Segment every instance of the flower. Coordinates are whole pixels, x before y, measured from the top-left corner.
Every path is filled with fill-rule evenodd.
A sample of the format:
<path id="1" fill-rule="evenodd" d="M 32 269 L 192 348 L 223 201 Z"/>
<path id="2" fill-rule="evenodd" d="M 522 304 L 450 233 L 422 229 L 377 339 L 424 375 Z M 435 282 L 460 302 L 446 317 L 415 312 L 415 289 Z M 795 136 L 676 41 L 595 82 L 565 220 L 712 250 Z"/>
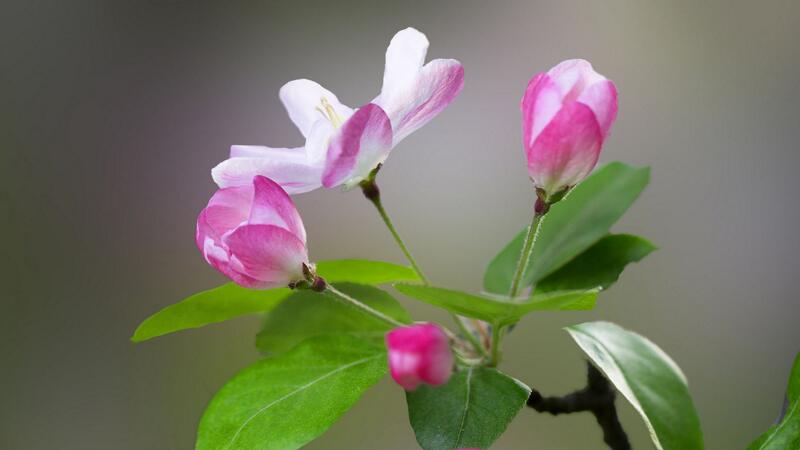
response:
<path id="1" fill-rule="evenodd" d="M 219 189 L 211 198 L 197 219 L 196 243 L 208 263 L 238 284 L 248 288 L 265 289 L 284 286 L 305 279 L 303 268 L 309 265 L 306 244 L 306 233 L 301 218 L 288 194 L 275 182 L 263 176 L 255 176 L 249 185 Z"/>
<path id="2" fill-rule="evenodd" d="M 545 73 L 536 74 L 530 81 L 521 102 L 523 133 L 523 142 L 526 154 L 529 174 L 537 188 L 542 190 L 547 199 L 577 184 L 589 174 L 596 164 L 603 144 L 617 115 L 617 91 L 614 83 L 596 72 L 588 61 L 577 59 L 562 62 Z"/>
<path id="3" fill-rule="evenodd" d="M 415 390 L 422 382 L 434 386 L 445 384 L 452 375 L 453 357 L 449 344 L 449 339 L 441 328 L 434 324 L 427 323 L 395 328 L 387 334 L 385 339 L 388 350 L 388 358 L 391 375 L 394 380 L 406 390 Z"/>
<path id="4" fill-rule="evenodd" d="M 424 34 L 410 27 L 397 33 L 392 39 L 386 53 L 386 62 L 381 93 L 371 102 L 355 110 L 341 103 L 335 95 L 315 82 L 304 79 L 290 81 L 280 89 L 280 98 L 290 117 L 306 140 L 303 148 L 273 148 L 261 146 L 232 145 L 229 159 L 221 163 L 212 170 L 212 178 L 221 188 L 249 184 L 255 174 L 266 176 L 278 183 L 290 194 L 307 192 L 323 186 L 330 188 L 342 185 L 351 187 L 368 177 L 371 171 L 384 162 L 392 148 L 410 134 L 427 123 L 453 101 L 463 86 L 463 68 L 458 61 L 450 59 L 435 59 L 423 65 L 429 43 Z"/>

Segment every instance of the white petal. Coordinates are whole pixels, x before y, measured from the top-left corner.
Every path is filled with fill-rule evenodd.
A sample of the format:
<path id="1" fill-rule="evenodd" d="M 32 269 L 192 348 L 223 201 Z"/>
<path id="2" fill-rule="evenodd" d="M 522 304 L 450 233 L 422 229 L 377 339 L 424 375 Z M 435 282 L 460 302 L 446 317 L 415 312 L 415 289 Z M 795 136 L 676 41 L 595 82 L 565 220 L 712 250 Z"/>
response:
<path id="1" fill-rule="evenodd" d="M 258 156 L 240 156 L 227 159 L 212 169 L 212 178 L 221 188 L 235 186 L 251 185 L 256 175 L 262 175 L 274 181 L 290 194 L 296 194 L 310 191 L 321 187 L 322 166 L 309 162 L 302 148 L 292 149 L 272 149 L 264 146 L 264 155 Z"/>
<path id="2" fill-rule="evenodd" d="M 303 79 L 287 82 L 280 90 L 279 95 L 290 117 L 304 137 L 308 136 L 314 123 L 321 119 L 327 120 L 325 116 L 321 111 L 323 98 L 332 106 L 337 113 L 345 119 L 353 113 L 352 109 L 340 103 L 335 95 L 314 81 Z"/>
<path id="3" fill-rule="evenodd" d="M 392 103 L 397 95 L 403 95 L 413 86 L 424 63 L 429 43 L 425 35 L 414 28 L 407 28 L 396 33 L 387 49 L 382 91 L 379 97 L 382 103 Z"/>

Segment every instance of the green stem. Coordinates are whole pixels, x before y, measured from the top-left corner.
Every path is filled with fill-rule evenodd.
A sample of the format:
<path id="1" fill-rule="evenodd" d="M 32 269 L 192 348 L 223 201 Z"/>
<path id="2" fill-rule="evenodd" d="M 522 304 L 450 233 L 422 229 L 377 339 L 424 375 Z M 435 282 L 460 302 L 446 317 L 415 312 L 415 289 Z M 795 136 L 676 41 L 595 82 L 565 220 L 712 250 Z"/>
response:
<path id="1" fill-rule="evenodd" d="M 528 228 L 521 254 L 517 264 L 516 270 L 512 282 L 509 297 L 515 299 L 522 287 L 522 280 L 529 263 L 530 258 L 534 249 L 534 245 L 540 229 L 544 213 L 534 212 L 533 218 Z"/>
<path id="2" fill-rule="evenodd" d="M 387 228 L 388 228 L 395 241 L 419 278 L 426 285 L 430 285 L 430 283 L 396 229 L 391 219 L 383 206 L 380 195 L 380 190 L 375 182 L 375 176 L 380 167 L 371 174 L 369 179 L 363 181 L 360 186 L 365 197 L 374 205 Z M 486 350 L 466 328 L 457 315 L 450 314 L 461 332 L 475 349 L 484 356 L 488 356 Z"/>
<path id="3" fill-rule="evenodd" d="M 429 284 L 428 280 L 422 272 L 419 266 L 394 226 L 392 221 L 383 206 L 379 195 L 374 197 L 368 197 L 373 204 L 392 235 L 395 241 L 412 267 L 415 272 L 425 285 Z"/>
<path id="4" fill-rule="evenodd" d="M 338 290 L 329 284 L 324 289 L 328 292 L 352 306 L 357 308 L 363 312 L 379 319 L 395 327 L 400 327 L 408 325 L 408 324 L 399 321 L 392 318 L 348 295 Z"/>

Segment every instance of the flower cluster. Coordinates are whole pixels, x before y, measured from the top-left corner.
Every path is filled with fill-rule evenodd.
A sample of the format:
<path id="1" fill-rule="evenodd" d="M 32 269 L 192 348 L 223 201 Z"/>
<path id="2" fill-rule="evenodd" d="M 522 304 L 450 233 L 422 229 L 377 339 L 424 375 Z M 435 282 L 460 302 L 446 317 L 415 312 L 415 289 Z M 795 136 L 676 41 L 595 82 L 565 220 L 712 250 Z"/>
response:
<path id="1" fill-rule="evenodd" d="M 424 63 L 429 43 L 425 35 L 410 27 L 395 34 L 387 48 L 382 90 L 372 101 L 354 109 L 340 102 L 337 96 L 312 80 L 301 79 L 288 82 L 280 90 L 279 97 L 305 141 L 302 147 L 286 148 L 246 145 L 232 145 L 229 158 L 212 169 L 212 177 L 220 189 L 213 195 L 197 219 L 196 244 L 209 264 L 241 286 L 257 289 L 296 286 L 305 281 L 313 284 L 316 280 L 306 245 L 306 232 L 301 218 L 290 196 L 319 188 L 352 187 L 372 181 L 377 169 L 385 162 L 391 150 L 410 134 L 430 121 L 455 99 L 464 85 L 463 65 L 452 59 L 437 59 Z M 552 203 L 591 172 L 617 113 L 617 95 L 614 83 L 595 72 L 586 60 L 570 60 L 532 78 L 521 102 L 524 147 L 530 175 L 541 202 Z M 421 384 L 440 385 L 447 381 L 454 365 L 450 339 L 444 329 L 433 324 L 418 324 L 394 329 L 386 337 L 391 375 L 404 389 L 413 390 Z"/>

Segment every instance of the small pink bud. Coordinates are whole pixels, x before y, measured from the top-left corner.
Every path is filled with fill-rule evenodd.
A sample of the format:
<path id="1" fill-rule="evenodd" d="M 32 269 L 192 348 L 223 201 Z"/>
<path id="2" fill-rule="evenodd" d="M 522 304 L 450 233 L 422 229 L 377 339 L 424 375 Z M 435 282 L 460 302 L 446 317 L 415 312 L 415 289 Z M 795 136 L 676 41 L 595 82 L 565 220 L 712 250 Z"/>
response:
<path id="1" fill-rule="evenodd" d="M 523 133 L 523 142 L 526 154 L 529 174 L 536 187 L 543 190 L 547 198 L 575 185 L 588 175 L 597 163 L 602 145 L 617 115 L 617 92 L 614 83 L 596 72 L 587 60 L 566 60 L 545 73 L 538 74 L 531 79 L 521 102 Z"/>
<path id="2" fill-rule="evenodd" d="M 452 373 L 453 357 L 449 344 L 449 339 L 442 329 L 437 325 L 426 323 L 396 328 L 386 334 L 386 341 L 390 371 L 394 380 L 405 389 L 411 391 L 415 389 L 422 383 L 436 386 L 446 384 Z"/>

